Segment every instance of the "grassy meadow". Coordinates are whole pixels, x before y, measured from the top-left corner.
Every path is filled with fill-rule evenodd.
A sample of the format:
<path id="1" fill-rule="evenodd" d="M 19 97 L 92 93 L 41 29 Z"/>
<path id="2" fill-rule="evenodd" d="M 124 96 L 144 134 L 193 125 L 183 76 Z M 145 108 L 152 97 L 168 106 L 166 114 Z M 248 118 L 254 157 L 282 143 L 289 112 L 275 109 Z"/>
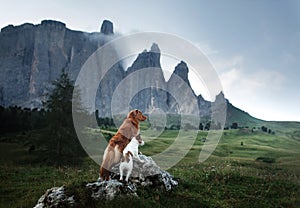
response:
<path id="1" fill-rule="evenodd" d="M 198 163 L 198 156 L 206 141 L 202 139 L 207 137 L 207 131 L 199 131 L 193 145 L 184 158 L 168 170 L 173 176 L 179 180 L 179 186 L 171 192 L 164 192 L 160 190 L 148 188 L 140 188 L 138 192 L 139 198 L 120 198 L 113 201 L 94 201 L 90 199 L 84 187 L 86 183 L 97 180 L 99 167 L 94 161 L 87 157 L 77 164 L 55 167 L 44 162 L 44 156 L 41 150 L 28 151 L 28 140 L 33 140 L 40 135 L 38 130 L 28 133 L 14 133 L 1 135 L 0 142 L 0 192 L 1 196 L 0 207 L 33 207 L 39 198 L 48 188 L 65 185 L 69 193 L 74 194 L 79 203 L 77 207 L 119 207 L 125 203 L 130 207 L 259 207 L 300 207 L 300 166 L 300 132 L 295 128 L 279 128 L 274 124 L 273 129 L 276 134 L 269 134 L 258 129 L 254 131 L 247 129 L 225 130 L 216 149 L 210 157 L 203 163 Z M 179 133 L 175 130 L 164 130 L 157 139 L 152 139 L 151 133 L 142 136 L 147 143 L 139 149 L 143 154 L 151 156 L 164 150 L 174 143 L 174 139 Z M 86 132 L 91 135 L 97 135 L 101 132 L 97 129 L 90 129 Z M 115 132 L 106 130 L 102 132 L 106 137 Z M 299 122 L 292 126 L 299 127 Z"/>

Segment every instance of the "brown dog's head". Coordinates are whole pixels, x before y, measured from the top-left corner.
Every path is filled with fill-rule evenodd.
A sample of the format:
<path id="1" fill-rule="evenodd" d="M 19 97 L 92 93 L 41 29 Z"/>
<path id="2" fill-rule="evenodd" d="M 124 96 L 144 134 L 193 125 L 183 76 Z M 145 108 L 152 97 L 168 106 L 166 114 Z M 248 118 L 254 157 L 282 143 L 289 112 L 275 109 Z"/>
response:
<path id="1" fill-rule="evenodd" d="M 127 118 L 131 118 L 135 119 L 139 121 L 144 121 L 148 118 L 144 115 L 143 115 L 141 111 L 136 109 L 131 111 L 130 111 L 127 116 Z"/>

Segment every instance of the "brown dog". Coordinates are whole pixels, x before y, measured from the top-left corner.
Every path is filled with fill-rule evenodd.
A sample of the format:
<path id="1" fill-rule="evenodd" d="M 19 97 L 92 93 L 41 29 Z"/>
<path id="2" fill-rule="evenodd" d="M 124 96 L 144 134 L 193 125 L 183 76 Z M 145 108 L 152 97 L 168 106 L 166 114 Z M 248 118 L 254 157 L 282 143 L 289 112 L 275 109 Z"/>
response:
<path id="1" fill-rule="evenodd" d="M 137 110 L 133 110 L 128 113 L 127 117 L 122 124 L 116 134 L 111 138 L 107 147 L 104 152 L 103 159 L 100 169 L 100 176 L 101 180 L 109 180 L 109 175 L 111 167 L 116 164 L 120 161 L 123 151 L 127 145 L 130 141 L 130 139 L 138 135 L 139 135 L 140 130 L 139 123 L 140 121 L 144 121 L 148 118 L 147 117 L 143 115 L 141 111 Z"/>

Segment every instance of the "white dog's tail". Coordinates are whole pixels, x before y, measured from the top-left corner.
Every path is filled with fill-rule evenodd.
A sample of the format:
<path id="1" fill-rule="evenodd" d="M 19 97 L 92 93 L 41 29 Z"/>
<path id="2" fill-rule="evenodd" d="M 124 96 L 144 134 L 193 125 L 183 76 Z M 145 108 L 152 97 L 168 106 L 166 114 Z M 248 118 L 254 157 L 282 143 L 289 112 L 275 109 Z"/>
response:
<path id="1" fill-rule="evenodd" d="M 130 151 L 129 151 L 123 156 L 122 161 L 122 162 L 126 161 L 128 163 L 133 156 L 132 152 Z"/>

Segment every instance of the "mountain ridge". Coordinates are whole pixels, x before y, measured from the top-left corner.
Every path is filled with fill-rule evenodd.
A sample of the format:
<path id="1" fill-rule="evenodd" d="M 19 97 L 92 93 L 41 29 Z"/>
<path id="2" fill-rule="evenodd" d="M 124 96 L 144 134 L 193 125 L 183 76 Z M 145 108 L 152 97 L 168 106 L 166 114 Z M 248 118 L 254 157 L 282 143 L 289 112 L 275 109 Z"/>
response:
<path id="1" fill-rule="evenodd" d="M 0 105 L 5 106 L 10 106 L 14 105 L 23 107 L 36 108 L 42 107 L 42 102 L 45 98 L 44 96 L 52 81 L 58 77 L 62 69 L 66 70 L 72 80 L 75 80 L 82 66 L 91 54 L 103 45 L 114 38 L 113 23 L 107 20 L 103 21 L 100 32 L 89 33 L 80 31 L 76 31 L 68 29 L 65 23 L 53 20 L 43 20 L 40 24 L 36 25 L 29 23 L 25 23 L 19 26 L 9 25 L 1 29 L 0 36 Z M 174 76 L 181 78 L 194 94 L 202 118 L 209 118 L 212 112 L 210 107 L 213 102 L 207 101 L 200 95 L 196 95 L 191 87 L 188 77 L 189 70 L 187 64 L 182 60 L 175 68 L 169 80 L 165 80 L 163 74 L 160 61 L 160 50 L 157 44 L 153 43 L 150 50 L 141 52 L 132 64 L 125 70 L 120 62 L 115 64 L 105 76 L 108 77 L 100 83 L 97 95 L 96 104 L 96 108 L 100 110 L 99 116 L 111 116 L 110 104 L 112 95 L 118 84 L 123 79 L 139 69 L 153 67 L 157 69 L 155 75 L 158 89 L 146 89 L 136 94 L 132 99 L 130 106 L 136 108 L 147 111 L 154 107 L 160 108 L 169 113 L 179 113 L 178 104 L 173 96 L 167 91 L 172 88 L 179 87 Z M 226 100 L 227 105 L 228 123 L 235 120 L 233 112 L 243 112 Z M 183 112 L 192 113 L 198 109 L 189 109 L 188 104 L 186 109 L 181 109 Z M 140 82 L 147 82 L 147 79 L 140 77 Z M 248 115 L 250 120 L 257 119 Z M 220 92 L 224 98 L 224 94 Z"/>

